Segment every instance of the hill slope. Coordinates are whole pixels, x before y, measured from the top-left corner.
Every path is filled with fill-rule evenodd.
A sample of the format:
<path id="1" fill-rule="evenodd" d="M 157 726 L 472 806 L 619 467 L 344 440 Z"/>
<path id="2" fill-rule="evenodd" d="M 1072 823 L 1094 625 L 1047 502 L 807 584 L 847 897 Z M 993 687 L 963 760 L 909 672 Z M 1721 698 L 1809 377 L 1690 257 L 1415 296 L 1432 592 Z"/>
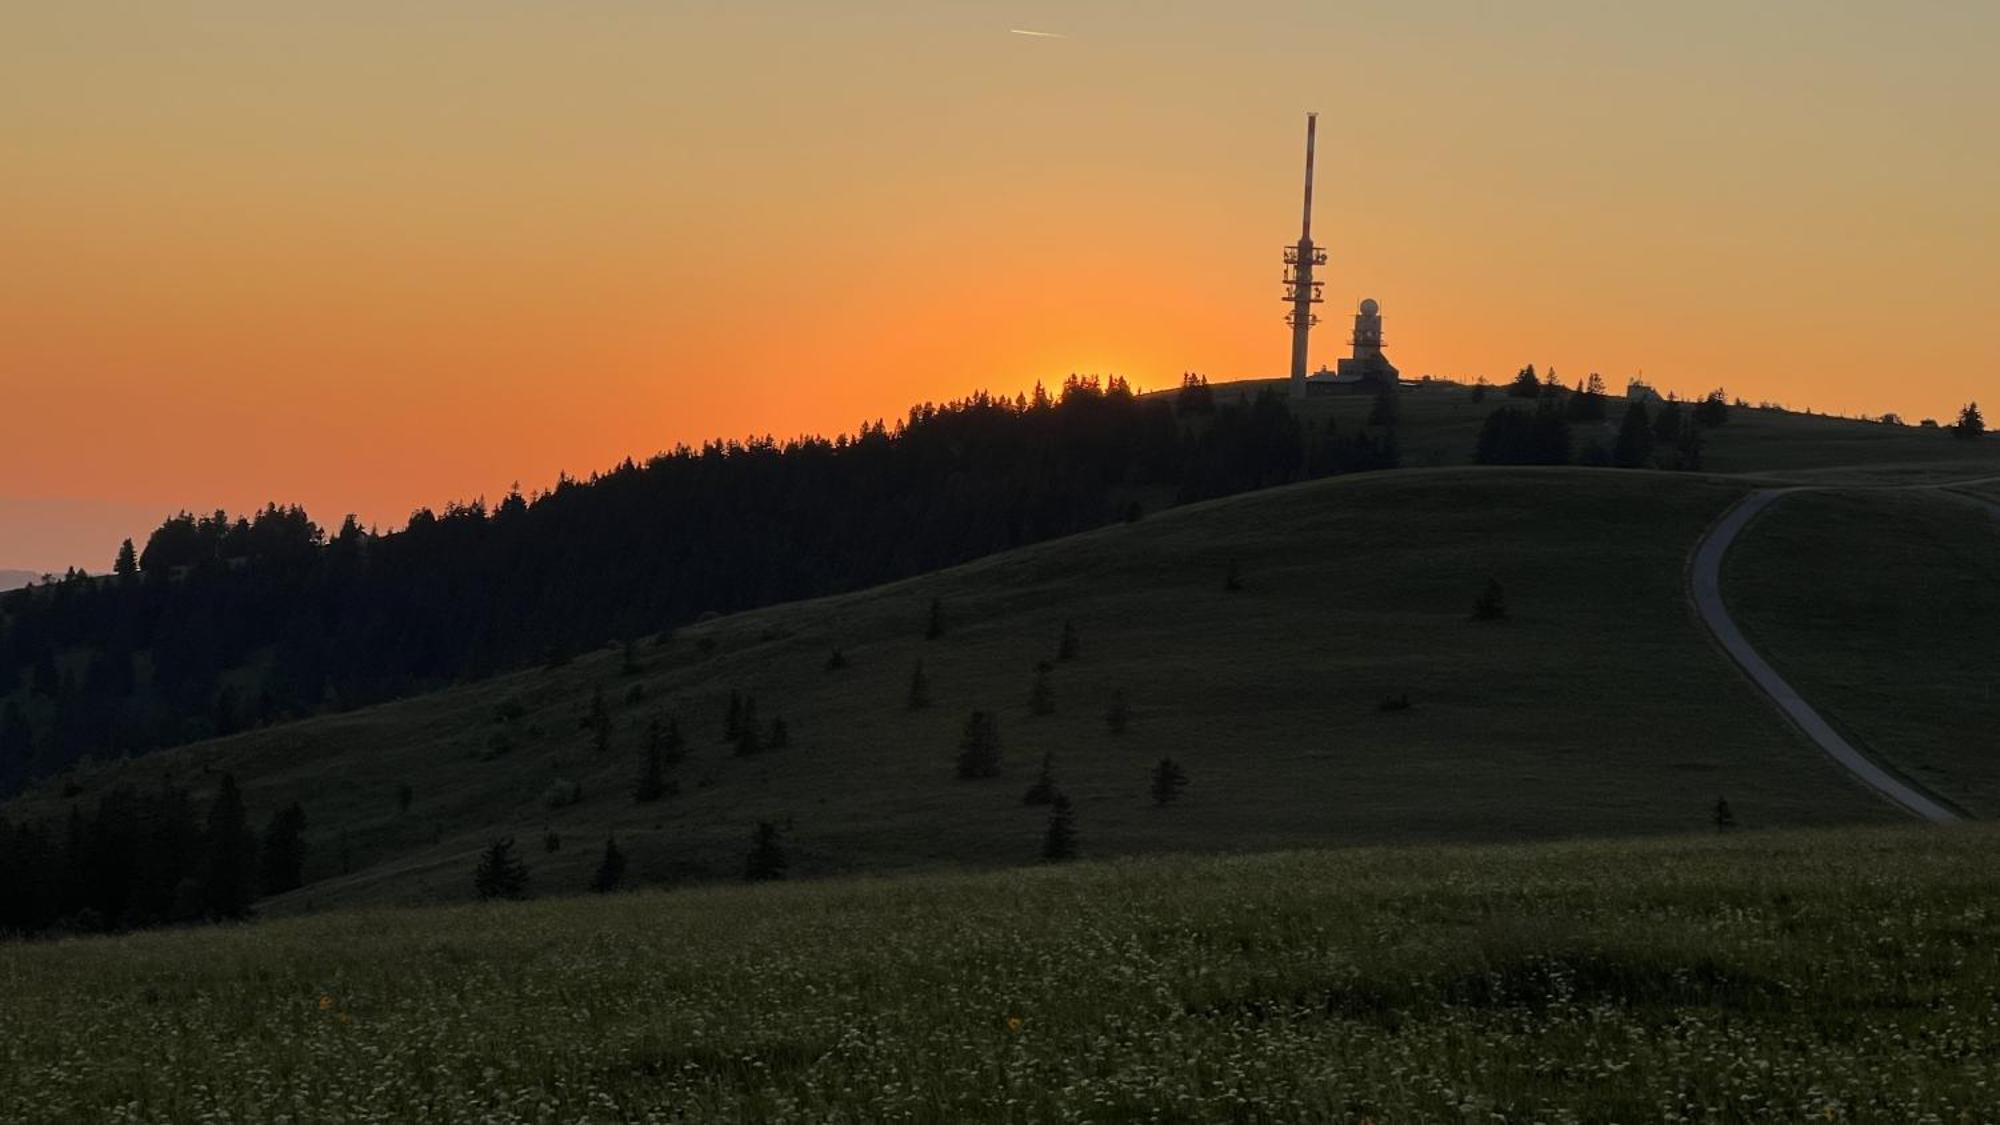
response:
<path id="1" fill-rule="evenodd" d="M 1019 801 L 1045 752 L 1077 807 L 1086 854 L 1265 849 L 1317 844 L 1669 832 L 1702 828 L 1719 794 L 1751 825 L 1803 825 L 1894 819 L 1805 748 L 1713 652 L 1685 604 L 1681 578 L 1688 547 L 1745 486 L 1704 475 L 1530 469 L 1418 471 L 1332 479 L 1198 505 L 873 590 L 717 619 L 636 652 L 645 670 L 624 676 L 617 650 L 411 700 L 165 752 L 84 779 L 83 799 L 114 781 L 193 783 L 224 769 L 243 779 L 255 817 L 296 798 L 312 822 L 312 885 L 274 908 L 466 897 L 475 852 L 499 832 L 520 835 L 541 893 L 580 891 L 604 836 L 614 831 L 645 881 L 735 879 L 757 820 L 780 822 L 799 874 L 1016 864 L 1033 860 L 1045 814 Z M 678 797 L 639 807 L 627 796 L 646 722 L 674 715 L 690 740 Z M 961 726 L 973 708 L 997 712 L 1005 761 L 1001 779 L 959 782 L 952 769 Z M 729 693 L 753 693 L 763 722 L 783 717 L 793 745 L 740 759 L 720 739 Z M 1053 658 L 1064 621 L 1075 622 L 1081 652 L 1051 672 L 1055 715 L 1029 714 L 1036 663 Z M 1164 755 L 1180 761 L 1193 781 L 1175 806 L 1151 807 L 1147 772 Z M 1473 624 L 1467 610 L 1489 576 L 1505 585 L 1511 620 Z M 614 715 L 609 751 L 598 755 L 581 723 L 600 690 Z M 907 711 L 906 686 L 921 659 L 936 705 Z M 67 802 L 49 790 L 14 805 L 28 815 L 58 816 Z M 1110 734 L 1103 715 L 1121 691 L 1134 713 L 1126 733 Z M 558 780 L 580 783 L 581 802 L 552 810 L 542 796 Z M 949 626 L 943 638 L 924 640 L 927 606 L 940 598 Z M 561 836 L 561 851 L 543 852 L 544 830 Z M 1245 588 L 1223 589 L 1232 560 Z M 825 669 L 836 646 L 849 666 Z M 1408 710 L 1379 708 L 1407 694 Z"/>

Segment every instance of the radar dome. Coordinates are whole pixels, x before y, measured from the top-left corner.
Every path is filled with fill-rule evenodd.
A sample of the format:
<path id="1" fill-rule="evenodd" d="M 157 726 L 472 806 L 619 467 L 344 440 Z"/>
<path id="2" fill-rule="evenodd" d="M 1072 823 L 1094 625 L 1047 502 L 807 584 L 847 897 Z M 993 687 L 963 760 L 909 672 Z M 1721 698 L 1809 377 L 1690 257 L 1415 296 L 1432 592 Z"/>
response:
<path id="1" fill-rule="evenodd" d="M 1377 314 L 1379 310 L 1379 306 L 1376 300 L 1372 298 L 1365 298 L 1360 303 L 1359 310 L 1363 315 L 1372 316 Z"/>

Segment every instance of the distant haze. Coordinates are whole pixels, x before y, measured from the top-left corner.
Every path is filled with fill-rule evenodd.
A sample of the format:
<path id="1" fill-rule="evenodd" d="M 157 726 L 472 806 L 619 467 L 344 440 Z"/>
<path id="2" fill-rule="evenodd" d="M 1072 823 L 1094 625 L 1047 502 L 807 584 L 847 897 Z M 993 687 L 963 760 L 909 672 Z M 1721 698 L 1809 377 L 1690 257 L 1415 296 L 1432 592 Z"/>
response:
<path id="1" fill-rule="evenodd" d="M 892 2 L 284 4 L 217 0 L 201 4 L 18 4 L 0 37 L 0 420 L 0 482 L 20 493 L 244 508 L 300 501 L 320 520 L 401 524 L 413 507 L 531 487 L 708 436 L 838 430 L 984 386 L 1009 393 L 1075 371 L 1119 374 L 1156 389 L 1195 369 L 1219 380 L 1280 375 L 1288 362 L 1279 249 L 1297 237 L 1304 113 L 1319 111 L 1317 240 L 1331 252 L 1314 363 L 1335 359 L 1359 298 L 1381 299 L 1390 359 L 1405 373 L 1504 379 L 1525 363 L 1696 393 L 1712 387 L 1818 409 L 1946 417 L 2000 372 L 2000 154 L 1989 120 L 2000 101 L 2000 4 L 1703 0 L 1650 4 L 1573 0 L 1142 4 L 1132 0 Z M 105 529 L 16 556 L 23 525 L 0 520 L 0 562 L 108 566 L 118 537 Z"/>

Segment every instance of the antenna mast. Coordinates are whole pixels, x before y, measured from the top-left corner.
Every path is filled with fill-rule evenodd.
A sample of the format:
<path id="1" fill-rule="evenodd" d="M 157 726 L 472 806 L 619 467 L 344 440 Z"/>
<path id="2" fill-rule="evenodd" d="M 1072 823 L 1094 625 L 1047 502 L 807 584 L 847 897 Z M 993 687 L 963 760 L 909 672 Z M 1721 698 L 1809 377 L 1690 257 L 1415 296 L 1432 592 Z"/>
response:
<path id="1" fill-rule="evenodd" d="M 1308 113 L 1307 122 L 1306 154 L 1301 233 L 1298 243 L 1284 250 L 1286 302 L 1293 306 L 1285 321 L 1292 329 L 1292 348 L 1290 378 L 1292 398 L 1305 397 L 1308 363 L 1308 341 L 1310 329 L 1319 319 L 1311 306 L 1322 302 L 1321 289 L 1323 283 L 1314 278 L 1314 267 L 1326 264 L 1327 253 L 1312 243 L 1311 228 L 1316 122 L 1317 113 Z"/>

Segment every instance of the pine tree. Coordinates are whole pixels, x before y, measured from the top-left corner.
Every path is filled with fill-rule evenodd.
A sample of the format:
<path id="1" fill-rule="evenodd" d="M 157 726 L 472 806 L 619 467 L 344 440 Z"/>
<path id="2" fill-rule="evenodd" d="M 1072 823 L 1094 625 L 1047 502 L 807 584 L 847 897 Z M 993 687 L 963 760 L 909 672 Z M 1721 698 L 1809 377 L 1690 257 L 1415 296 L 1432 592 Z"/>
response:
<path id="1" fill-rule="evenodd" d="M 513 837 L 503 837 L 493 841 L 483 853 L 475 872 L 474 880 L 476 892 L 480 900 L 505 899 L 522 899 L 527 897 L 528 875 L 527 867 L 513 854 L 514 842 Z"/>
<path id="2" fill-rule="evenodd" d="M 1059 792 L 1052 797 L 1049 816 L 1042 845 L 1042 859 L 1047 862 L 1060 862 L 1074 859 L 1078 853 L 1074 814 L 1070 800 L 1066 795 Z"/>
<path id="3" fill-rule="evenodd" d="M 1128 727 L 1131 716 L 1131 710 L 1124 691 L 1115 691 L 1106 712 L 1105 719 L 1110 733 L 1114 735 L 1122 734 Z"/>
<path id="4" fill-rule="evenodd" d="M 1073 620 L 1064 620 L 1058 644 L 1057 659 L 1061 661 L 1067 661 L 1075 659 L 1079 651 L 1080 643 Z"/>
<path id="5" fill-rule="evenodd" d="M 786 854 L 780 842 L 777 827 L 769 822 L 760 822 L 757 827 L 751 852 L 747 858 L 744 877 L 747 882 L 773 881 L 785 879 L 788 862 Z"/>
<path id="6" fill-rule="evenodd" d="M 1050 804 L 1057 792 L 1056 784 L 1052 771 L 1052 754 L 1045 753 L 1036 779 L 1023 796 L 1022 803 L 1031 806 Z"/>
<path id="7" fill-rule="evenodd" d="M 122 581 L 129 581 L 137 576 L 139 568 L 133 541 L 128 538 L 123 541 L 116 555 L 113 571 L 115 576 Z"/>
<path id="8" fill-rule="evenodd" d="M 406 814 L 412 805 L 414 797 L 413 788 L 405 782 L 398 785 L 396 796 L 399 814 Z"/>
<path id="9" fill-rule="evenodd" d="M 562 838 L 559 833 L 552 829 L 546 829 L 544 834 L 543 841 L 545 852 L 552 854 L 558 853 L 562 846 Z"/>
<path id="10" fill-rule="evenodd" d="M 765 750 L 763 733 L 760 728 L 754 696 L 746 696 L 743 703 L 739 731 L 735 746 L 735 755 L 741 757 L 753 756 Z"/>
<path id="11" fill-rule="evenodd" d="M 1712 814 L 1712 820 L 1718 832 L 1724 832 L 1734 829 L 1737 825 L 1736 819 L 1730 806 L 1725 797 L 1718 796 Z"/>
<path id="12" fill-rule="evenodd" d="M 789 746 L 789 728 L 782 717 L 774 717 L 767 745 L 771 749 L 781 749 Z"/>
<path id="13" fill-rule="evenodd" d="M 1982 415 L 1976 402 L 1970 402 L 1963 407 L 1956 422 L 1952 428 L 1955 437 L 1968 440 L 1979 439 L 1984 433 L 1986 428 Z"/>
<path id="14" fill-rule="evenodd" d="M 1495 621 L 1505 619 L 1508 615 L 1504 590 L 1498 580 L 1490 577 L 1480 595 L 1476 598 L 1471 618 L 1476 621 Z"/>
<path id="15" fill-rule="evenodd" d="M 617 845 L 614 836 L 607 836 L 604 852 L 591 881 L 590 888 L 595 893 L 607 893 L 616 889 L 621 882 L 626 866 L 626 858 Z"/>
<path id="16" fill-rule="evenodd" d="M 663 755 L 663 734 L 659 719 L 654 718 L 649 725 L 646 743 L 643 750 L 640 770 L 632 792 L 634 803 L 650 803 L 664 796 L 666 789 Z"/>
<path id="17" fill-rule="evenodd" d="M 975 710 L 969 715 L 963 730 L 956 767 L 957 776 L 962 779 L 977 779 L 998 776 L 1001 757 L 997 721 L 996 717 L 988 712 Z"/>
<path id="18" fill-rule="evenodd" d="M 1031 688 L 1029 703 L 1031 712 L 1035 715 L 1042 716 L 1053 714 L 1055 710 L 1055 695 L 1051 677 L 1052 665 L 1045 661 L 1038 664 Z"/>
<path id="19" fill-rule="evenodd" d="M 216 918 L 241 918 L 248 914 L 252 898 L 256 842 L 248 823 L 240 791 L 232 774 L 224 773 L 221 778 L 216 796 L 210 810 L 205 835 L 208 862 L 202 897 L 206 914 Z"/>
<path id="20" fill-rule="evenodd" d="M 920 660 L 913 670 L 906 698 L 906 709 L 913 711 L 927 709 L 932 702 L 929 682 Z"/>
<path id="21" fill-rule="evenodd" d="M 1723 425 L 1727 421 L 1729 409 L 1724 390 L 1719 388 L 1712 391 L 1697 404 L 1693 411 L 1693 418 L 1699 425 L 1711 428 Z"/>
<path id="22" fill-rule="evenodd" d="M 743 728 L 743 697 L 739 691 L 731 689 L 725 722 L 724 741 L 733 744 L 740 740 Z"/>
<path id="23" fill-rule="evenodd" d="M 608 752 L 612 725 L 609 711 L 604 699 L 601 687 L 594 689 L 587 722 L 592 732 L 593 749 L 600 754 Z"/>
<path id="24" fill-rule="evenodd" d="M 843 669 L 848 666 L 848 662 L 841 648 L 833 648 L 830 653 L 824 665 L 824 669 L 829 672 Z"/>
<path id="25" fill-rule="evenodd" d="M 1244 589 L 1238 564 L 1235 559 L 1230 559 L 1227 565 L 1224 582 L 1224 589 L 1229 592 L 1237 592 Z"/>
<path id="26" fill-rule="evenodd" d="M 1176 799 L 1187 784 L 1187 778 L 1182 768 L 1172 758 L 1162 758 L 1152 772 L 1150 791 L 1155 805 L 1164 805 Z"/>
<path id="27" fill-rule="evenodd" d="M 1613 452 L 1613 463 L 1622 468 L 1643 468 L 1650 463 L 1654 438 L 1649 412 L 1643 400 L 1634 400 L 1630 402 L 1619 429 Z"/>
<path id="28" fill-rule="evenodd" d="M 946 627 L 945 618 L 941 599 L 934 597 L 930 603 L 925 636 L 927 640 L 937 640 L 944 635 Z"/>
<path id="29" fill-rule="evenodd" d="M 274 814 L 264 833 L 261 849 L 261 869 L 260 890 L 265 895 L 275 895 L 295 889 L 303 884 L 303 869 L 306 849 L 303 837 L 306 820 L 301 804 L 294 802 Z"/>

